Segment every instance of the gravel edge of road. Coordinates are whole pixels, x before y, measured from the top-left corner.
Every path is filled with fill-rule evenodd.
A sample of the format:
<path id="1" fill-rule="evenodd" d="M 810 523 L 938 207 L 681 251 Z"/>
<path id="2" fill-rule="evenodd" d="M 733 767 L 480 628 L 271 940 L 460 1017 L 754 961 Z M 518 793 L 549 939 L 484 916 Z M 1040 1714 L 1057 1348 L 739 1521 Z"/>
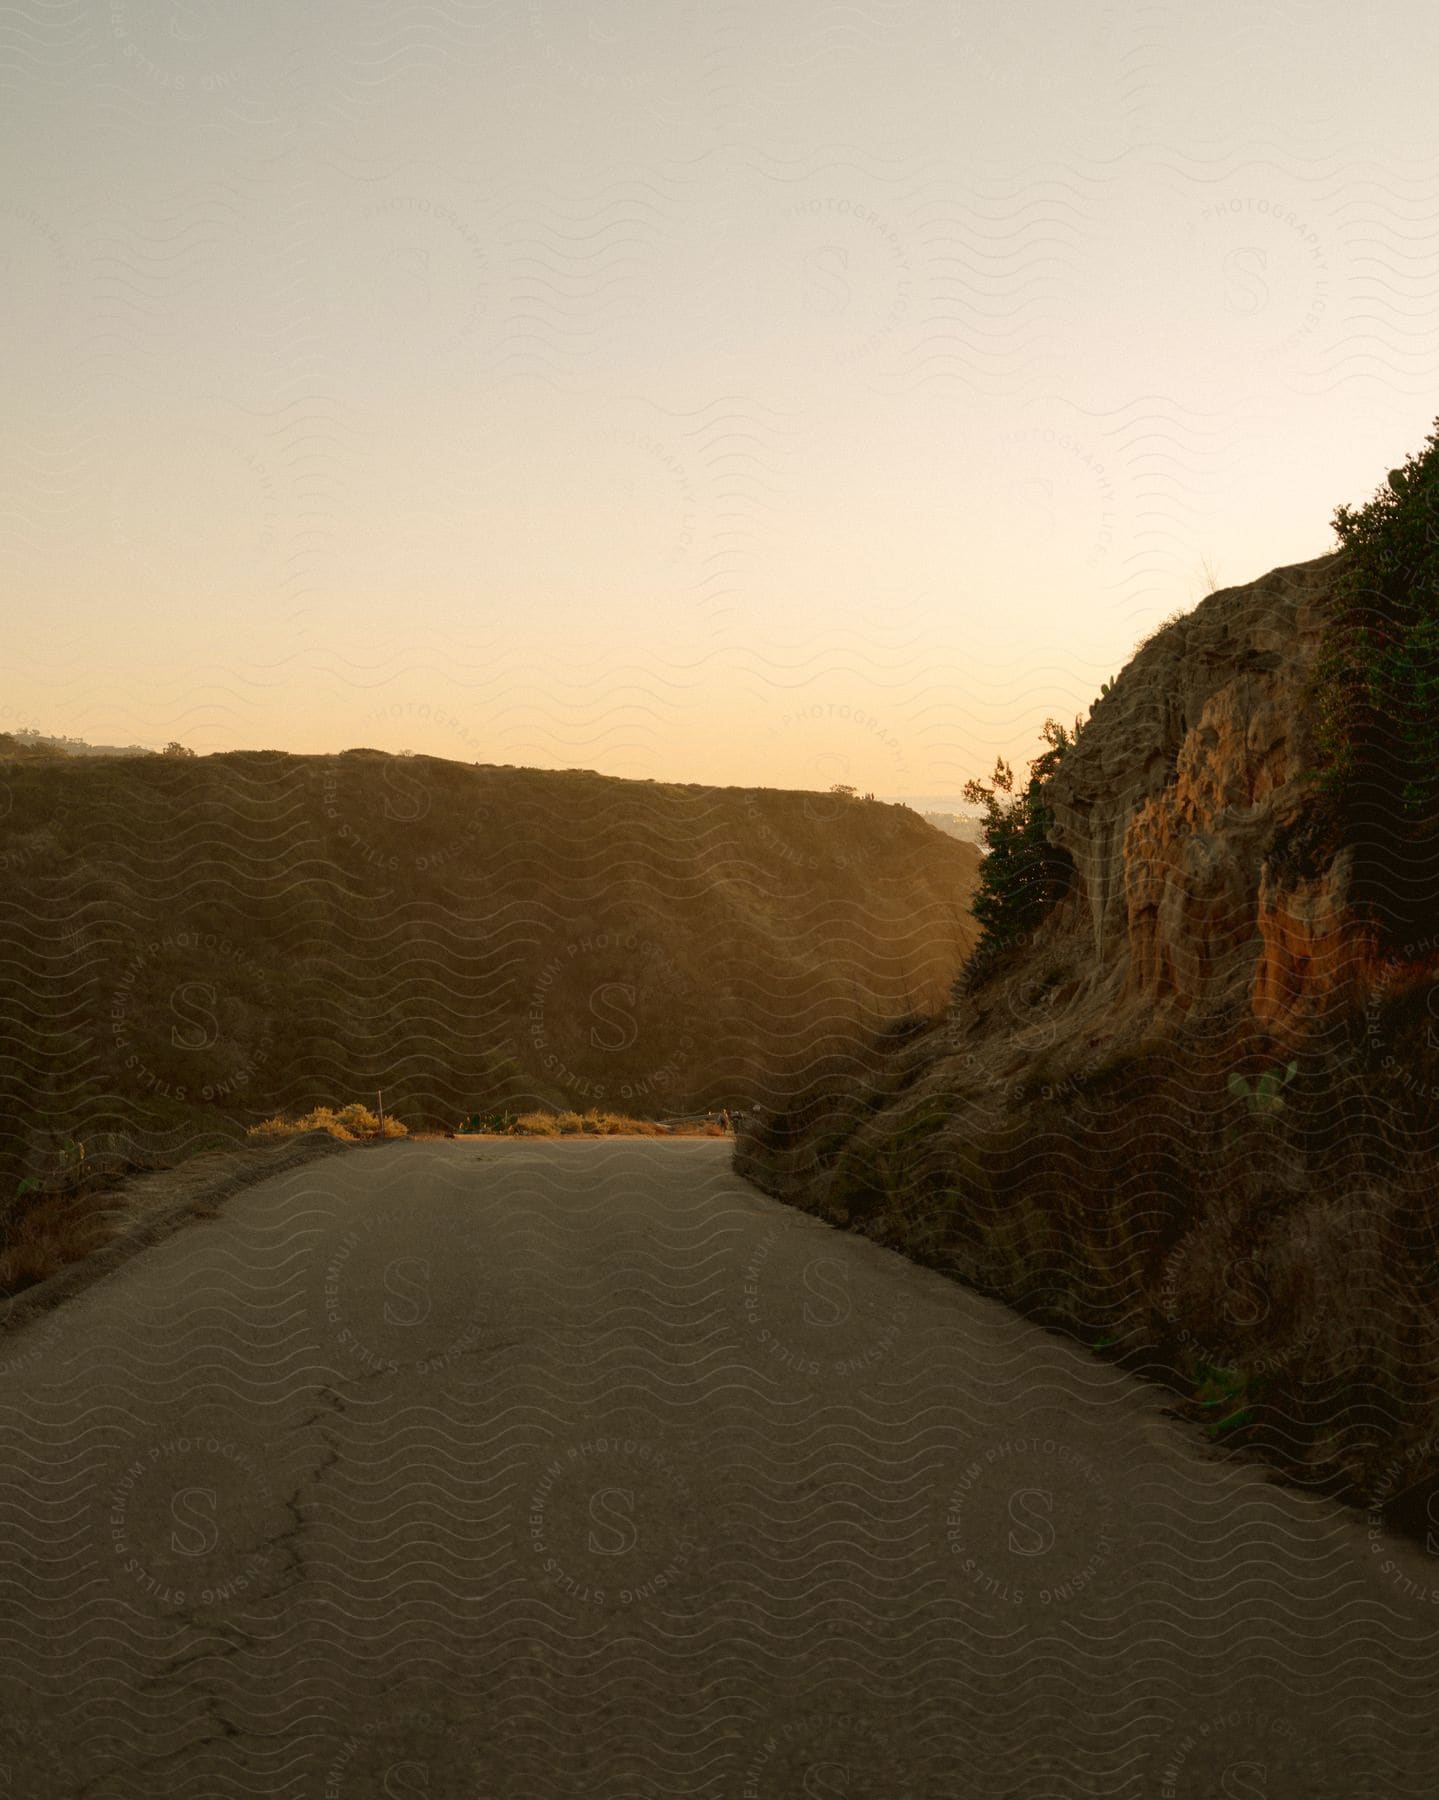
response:
<path id="1" fill-rule="evenodd" d="M 115 1209 L 128 1217 L 111 1240 L 87 1256 L 7 1298 L 0 1295 L 0 1336 L 17 1330 L 115 1273 L 135 1256 L 161 1242 L 189 1222 L 211 1216 L 219 1203 L 258 1183 L 333 1154 L 373 1147 L 337 1139 L 326 1132 L 316 1131 L 273 1148 L 250 1147 L 206 1154 L 225 1159 L 208 1182 L 198 1165 L 206 1160 L 205 1154 L 158 1171 L 148 1171 L 125 1180 L 114 1194 Z M 136 1210 L 130 1197 L 149 1186 L 161 1190 L 168 1185 L 182 1189 L 176 1198 Z"/>

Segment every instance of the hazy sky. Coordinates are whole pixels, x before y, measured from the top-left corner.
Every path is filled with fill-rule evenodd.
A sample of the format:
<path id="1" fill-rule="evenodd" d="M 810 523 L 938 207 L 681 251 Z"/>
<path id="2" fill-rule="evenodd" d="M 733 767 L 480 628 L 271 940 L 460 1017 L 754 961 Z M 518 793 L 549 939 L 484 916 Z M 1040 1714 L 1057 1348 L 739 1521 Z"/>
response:
<path id="1" fill-rule="evenodd" d="M 351 745 L 663 778 L 948 795 L 1003 753 L 1028 757 L 1044 715 L 1083 710 L 1148 628 L 1206 591 L 1330 549 L 1333 505 L 1365 498 L 1439 414 L 1439 149 L 1433 123 L 1439 20 L 1427 4 L 1131 5 L 504 0 L 416 5 L 247 0 L 30 0 L 0 9 L 0 316 L 6 329 L 1 727 L 32 723 L 96 740 L 331 751 Z"/>

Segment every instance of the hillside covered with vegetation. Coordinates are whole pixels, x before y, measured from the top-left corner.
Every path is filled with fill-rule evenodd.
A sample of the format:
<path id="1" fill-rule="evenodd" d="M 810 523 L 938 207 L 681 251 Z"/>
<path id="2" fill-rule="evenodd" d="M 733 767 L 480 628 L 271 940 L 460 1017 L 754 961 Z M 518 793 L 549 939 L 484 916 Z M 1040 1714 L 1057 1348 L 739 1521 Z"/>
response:
<path id="1" fill-rule="evenodd" d="M 75 757 L 0 745 L 0 926 L 8 950 L 0 974 L 0 1149 L 8 1191 L 75 1145 L 112 1140 L 166 1157 L 239 1136 L 255 1121 L 383 1094 L 383 1107 L 416 1129 L 445 1127 L 474 1112 L 550 1107 L 662 1116 L 765 1100 L 777 1078 L 797 1078 L 876 1020 L 937 1005 L 974 939 L 967 906 L 979 858 L 903 808 L 836 795 L 672 785 L 352 751 L 332 757 L 258 753 Z"/>

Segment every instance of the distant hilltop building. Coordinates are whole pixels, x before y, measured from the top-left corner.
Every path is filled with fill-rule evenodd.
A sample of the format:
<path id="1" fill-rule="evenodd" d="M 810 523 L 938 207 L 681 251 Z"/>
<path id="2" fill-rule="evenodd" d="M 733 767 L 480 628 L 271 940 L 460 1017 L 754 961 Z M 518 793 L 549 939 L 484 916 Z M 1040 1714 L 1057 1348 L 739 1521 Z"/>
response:
<path id="1" fill-rule="evenodd" d="M 79 756 L 148 756 L 156 753 L 149 747 L 135 744 L 124 746 L 92 744 L 78 737 L 45 735 L 32 726 L 0 735 L 0 748 L 11 746 L 32 752 Z"/>

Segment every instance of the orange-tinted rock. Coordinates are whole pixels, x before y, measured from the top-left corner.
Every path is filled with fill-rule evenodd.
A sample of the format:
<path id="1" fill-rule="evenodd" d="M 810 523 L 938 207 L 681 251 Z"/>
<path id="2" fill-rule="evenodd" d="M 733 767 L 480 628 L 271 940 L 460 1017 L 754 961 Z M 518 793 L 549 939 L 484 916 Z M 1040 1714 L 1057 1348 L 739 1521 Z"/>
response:
<path id="1" fill-rule="evenodd" d="M 1240 1001 L 1250 990 L 1266 1024 L 1286 1024 L 1306 1002 L 1280 998 L 1310 980 L 1334 984 L 1344 885 L 1342 873 L 1324 879 L 1323 893 L 1276 889 L 1264 872 L 1278 829 L 1298 811 L 1315 760 L 1305 692 L 1319 643 L 1322 606 L 1335 556 L 1268 574 L 1250 586 L 1213 595 L 1142 648 L 1091 717 L 1049 788 L 1058 841 L 1076 862 L 1079 892 L 1069 909 L 1088 919 L 1090 986 L 1120 970 L 1127 1001 L 1170 1001 L 1180 1009 Z M 1293 941 L 1289 960 L 1276 946 Z"/>
<path id="2" fill-rule="evenodd" d="M 1350 857 L 1345 853 L 1320 877 L 1283 886 L 1262 878 L 1257 908 L 1261 944 L 1251 990 L 1251 1006 L 1256 1019 L 1280 1039 L 1297 1040 L 1319 1029 L 1359 998 L 1372 955 L 1369 941 L 1346 906 Z"/>

